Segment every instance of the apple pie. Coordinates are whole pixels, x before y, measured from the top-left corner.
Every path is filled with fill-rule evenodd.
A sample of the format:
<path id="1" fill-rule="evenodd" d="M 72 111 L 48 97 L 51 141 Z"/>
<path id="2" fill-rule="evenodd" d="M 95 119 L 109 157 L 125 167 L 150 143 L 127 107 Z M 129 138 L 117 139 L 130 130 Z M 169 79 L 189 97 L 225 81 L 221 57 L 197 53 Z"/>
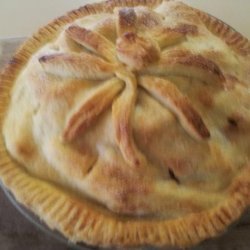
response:
<path id="1" fill-rule="evenodd" d="M 105 247 L 159 246 L 184 247 L 195 245 L 205 239 L 219 235 L 233 222 L 237 220 L 250 204 L 250 41 L 221 21 L 201 11 L 174 0 L 109 0 L 105 2 L 87 5 L 56 19 L 41 29 L 23 44 L 1 74 L 0 110 L 2 126 L 0 176 L 4 184 L 14 195 L 17 200 L 33 212 L 52 229 L 60 232 L 70 241 Z"/>

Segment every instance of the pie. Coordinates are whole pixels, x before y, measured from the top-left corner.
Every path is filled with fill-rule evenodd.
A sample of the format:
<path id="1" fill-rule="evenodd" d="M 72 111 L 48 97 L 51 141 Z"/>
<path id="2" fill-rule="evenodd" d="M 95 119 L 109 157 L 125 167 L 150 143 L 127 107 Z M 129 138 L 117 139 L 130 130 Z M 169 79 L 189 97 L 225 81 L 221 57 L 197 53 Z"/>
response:
<path id="1" fill-rule="evenodd" d="M 0 177 L 7 188 L 11 190 L 17 200 L 31 210 L 52 229 L 58 230 L 70 241 L 105 247 L 159 246 L 188 247 L 224 232 L 229 225 L 240 217 L 250 203 L 250 42 L 240 34 L 219 20 L 201 11 L 176 1 L 148 0 L 110 0 L 106 2 L 87 5 L 56 19 L 40 30 L 25 42 L 1 74 L 1 123 L 2 127 Z"/>

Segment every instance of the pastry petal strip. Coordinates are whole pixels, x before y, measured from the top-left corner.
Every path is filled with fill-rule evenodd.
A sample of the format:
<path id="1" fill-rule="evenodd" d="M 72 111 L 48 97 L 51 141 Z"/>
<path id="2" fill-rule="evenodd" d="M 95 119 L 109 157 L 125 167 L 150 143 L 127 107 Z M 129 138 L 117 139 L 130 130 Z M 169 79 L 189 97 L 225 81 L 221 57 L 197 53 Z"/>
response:
<path id="1" fill-rule="evenodd" d="M 121 62 L 128 65 L 130 68 L 139 70 L 142 68 L 159 60 L 160 56 L 160 50 L 157 44 L 152 42 L 152 40 L 146 37 L 140 36 L 139 36 L 135 33 L 131 32 L 127 32 L 119 38 L 117 39 L 116 46 L 117 52 L 117 56 Z"/>
<path id="2" fill-rule="evenodd" d="M 176 27 L 172 28 L 159 26 L 149 31 L 152 38 L 154 38 L 158 43 L 162 50 L 163 48 L 170 46 L 175 45 L 182 42 L 186 40 L 186 36 L 194 36 L 198 35 L 198 30 L 197 26 L 189 24 L 183 23 L 179 23 Z"/>
<path id="3" fill-rule="evenodd" d="M 46 72 L 62 77 L 76 78 L 80 78 L 88 80 L 103 80 L 112 77 L 115 67 L 113 64 L 108 63 L 102 59 L 96 56 L 83 52 L 81 53 L 65 53 L 45 55 L 39 58 L 40 63 Z"/>
<path id="4" fill-rule="evenodd" d="M 144 73 L 148 73 L 154 75 L 160 75 L 164 76 L 171 75 L 177 75 L 189 77 L 193 78 L 198 79 L 209 84 L 216 83 L 223 87 L 223 83 L 225 82 L 225 78 L 222 72 L 216 63 L 211 60 L 207 59 L 201 55 L 195 55 L 188 51 L 184 50 L 175 50 L 173 51 L 167 51 L 163 53 L 161 58 L 157 64 L 151 65 L 144 70 Z"/>
<path id="5" fill-rule="evenodd" d="M 159 27 L 160 28 L 156 28 L 149 32 L 149 34 L 158 44 L 161 49 L 162 49 L 169 46 L 175 45 L 179 43 L 184 41 L 186 37 L 185 36 L 184 34 L 169 28 L 165 28 Z"/>
<path id="6" fill-rule="evenodd" d="M 66 125 L 63 132 L 63 139 L 66 141 L 71 141 L 75 139 L 80 134 L 78 133 L 83 133 L 86 129 L 94 123 L 100 115 L 110 107 L 114 99 L 122 89 L 124 85 L 122 81 L 116 78 L 112 78 L 99 86 L 93 89 L 89 94 L 75 109 L 69 116 L 67 120 Z"/>
<path id="7" fill-rule="evenodd" d="M 144 88 L 156 99 L 161 103 L 172 111 L 176 116 L 179 120 L 185 130 L 187 131 L 189 135 L 196 139 L 205 139 L 210 137 L 210 134 L 207 128 L 202 119 L 196 110 L 192 106 L 187 97 L 182 94 L 177 88 L 174 84 L 167 80 L 150 76 L 142 76 L 139 80 L 139 84 Z"/>
<path id="8" fill-rule="evenodd" d="M 112 114 L 113 122 L 115 130 L 116 139 L 119 146 L 122 154 L 124 158 L 129 165 L 134 167 L 138 167 L 145 164 L 146 160 L 135 144 L 133 136 L 131 122 L 132 114 L 134 110 L 135 103 L 137 95 L 137 83 L 135 77 L 130 73 L 123 73 L 119 72 L 121 73 L 117 73 L 117 77 L 125 81 L 126 85 L 125 89 L 122 93 L 114 102 L 112 108 Z"/>
<path id="9" fill-rule="evenodd" d="M 115 12 L 117 16 L 117 21 L 116 26 L 118 37 L 128 32 L 136 32 L 136 24 L 137 18 L 134 8 L 125 7 L 123 8 L 119 8 L 115 9 Z"/>
<path id="10" fill-rule="evenodd" d="M 158 26 L 162 26 L 164 18 L 156 12 L 150 8 L 145 6 L 138 6 L 135 10 L 137 18 L 137 23 L 138 31 L 151 30 L 155 29 Z"/>
<path id="11" fill-rule="evenodd" d="M 115 47 L 113 43 L 100 34 L 94 31 L 83 28 L 76 25 L 74 25 L 69 27 L 66 31 L 67 36 L 79 44 L 83 46 L 89 50 L 107 59 L 109 61 L 114 62 L 118 61 L 116 59 Z"/>

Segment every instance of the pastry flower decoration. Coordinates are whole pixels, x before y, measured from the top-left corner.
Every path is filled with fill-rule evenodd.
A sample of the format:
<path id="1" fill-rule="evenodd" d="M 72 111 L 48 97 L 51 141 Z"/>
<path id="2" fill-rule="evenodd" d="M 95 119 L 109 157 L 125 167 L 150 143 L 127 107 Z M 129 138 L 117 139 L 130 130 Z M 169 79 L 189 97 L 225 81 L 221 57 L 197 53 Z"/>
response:
<path id="1" fill-rule="evenodd" d="M 117 37 L 115 44 L 99 32 L 81 27 L 75 24 L 70 26 L 66 29 L 67 37 L 86 49 L 80 53 L 72 52 L 51 54 L 40 57 L 39 61 L 46 72 L 64 77 L 103 81 L 103 84 L 98 87 L 86 98 L 82 102 L 66 121 L 62 136 L 64 142 L 69 143 L 90 127 L 104 111 L 112 106 L 112 117 L 115 130 L 116 141 L 124 158 L 128 164 L 136 167 L 146 163 L 145 157 L 138 149 L 133 138 L 131 119 L 135 106 L 139 86 L 144 89 L 154 98 L 173 113 L 177 118 L 185 131 L 193 138 L 199 140 L 205 140 L 210 137 L 210 133 L 202 118 L 190 101 L 171 81 L 166 79 L 168 75 L 178 75 L 195 78 L 201 80 L 207 84 L 218 84 L 222 86 L 225 79 L 219 67 L 212 61 L 198 54 L 194 54 L 187 50 L 179 49 L 171 49 L 174 45 L 182 43 L 188 35 L 195 36 L 198 32 L 198 28 L 190 24 L 181 24 L 174 28 L 164 27 L 161 23 L 161 16 L 143 6 L 143 11 L 137 11 L 133 8 L 116 8 L 116 31 Z"/>

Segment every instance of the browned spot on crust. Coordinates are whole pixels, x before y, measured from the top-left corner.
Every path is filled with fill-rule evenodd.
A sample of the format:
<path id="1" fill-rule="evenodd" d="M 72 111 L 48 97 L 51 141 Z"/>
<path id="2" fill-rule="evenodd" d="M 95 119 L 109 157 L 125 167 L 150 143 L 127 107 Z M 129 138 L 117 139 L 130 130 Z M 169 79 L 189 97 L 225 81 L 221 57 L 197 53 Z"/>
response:
<path id="1" fill-rule="evenodd" d="M 135 14 L 134 8 L 123 8 L 119 10 L 118 15 L 118 28 L 117 26 L 118 31 L 118 35 L 122 35 L 123 33 L 131 31 L 135 31 L 137 17 L 136 16 L 136 12 Z"/>
<path id="2" fill-rule="evenodd" d="M 123 36 L 123 38 L 132 43 L 136 42 L 137 36 L 135 33 L 131 32 L 126 32 Z"/>
<path id="3" fill-rule="evenodd" d="M 147 181 L 140 175 L 135 171 L 128 171 L 129 166 L 125 165 L 121 166 L 119 162 L 114 162 L 105 164 L 105 169 L 102 169 L 100 173 L 97 178 L 97 182 L 93 184 L 98 192 L 102 192 L 103 189 L 108 190 L 107 196 L 110 196 L 110 200 L 112 204 L 109 204 L 109 208 L 114 211 L 119 212 L 126 214 L 127 213 L 132 214 L 140 209 L 149 210 L 145 201 L 142 197 L 148 196 L 151 192 L 152 183 L 148 179 Z"/>
<path id="4" fill-rule="evenodd" d="M 122 37 L 120 37 L 117 41 L 117 54 L 119 59 L 124 63 L 138 70 L 144 67 L 149 64 L 159 60 L 160 55 L 160 51 L 156 44 L 153 44 L 152 41 L 146 38 L 139 36 L 133 32 L 126 32 L 128 33 L 124 33 Z"/>
<path id="5" fill-rule="evenodd" d="M 204 56 L 198 55 L 194 55 L 190 56 L 181 57 L 178 59 L 178 63 L 186 65 L 190 65 L 201 68 L 212 73 L 213 74 L 217 75 L 220 79 L 224 81 L 224 77 L 219 67 L 212 61 L 203 57 Z"/>
<path id="6" fill-rule="evenodd" d="M 208 129 L 206 127 L 202 119 L 195 109 L 190 105 L 186 105 L 186 101 L 189 101 L 187 100 L 185 101 L 180 101 L 180 102 L 176 104 L 182 111 L 185 115 L 186 119 L 195 127 L 197 131 L 199 131 L 200 136 L 205 139 L 210 137 L 210 133 Z"/>
<path id="7" fill-rule="evenodd" d="M 91 43 L 91 46 L 96 50 L 98 50 L 99 45 L 98 41 L 99 43 L 98 39 L 94 39 L 94 36 L 92 31 L 75 25 L 74 26 L 70 26 L 66 31 L 66 34 L 72 39 L 78 42 L 84 41 L 87 43 Z"/>
<path id="8" fill-rule="evenodd" d="M 198 92 L 197 97 L 200 102 L 200 104 L 201 102 L 203 106 L 207 108 L 211 108 L 213 106 L 214 102 L 212 94 L 211 95 L 208 91 L 204 90 L 202 90 Z"/>
<path id="9" fill-rule="evenodd" d="M 155 27 L 161 24 L 161 20 L 160 16 L 147 8 L 143 8 L 142 11 L 138 10 L 137 11 L 138 27 L 154 28 Z"/>
<path id="10" fill-rule="evenodd" d="M 184 24 L 180 24 L 176 27 L 172 29 L 174 31 L 178 33 L 180 33 L 184 35 L 198 35 L 198 30 L 197 26 L 189 24 L 182 23 Z"/>
<path id="11" fill-rule="evenodd" d="M 34 151 L 32 147 L 30 145 L 19 142 L 16 142 L 15 146 L 15 150 L 17 154 L 17 155 L 21 155 L 22 157 L 30 159 L 32 156 Z"/>

